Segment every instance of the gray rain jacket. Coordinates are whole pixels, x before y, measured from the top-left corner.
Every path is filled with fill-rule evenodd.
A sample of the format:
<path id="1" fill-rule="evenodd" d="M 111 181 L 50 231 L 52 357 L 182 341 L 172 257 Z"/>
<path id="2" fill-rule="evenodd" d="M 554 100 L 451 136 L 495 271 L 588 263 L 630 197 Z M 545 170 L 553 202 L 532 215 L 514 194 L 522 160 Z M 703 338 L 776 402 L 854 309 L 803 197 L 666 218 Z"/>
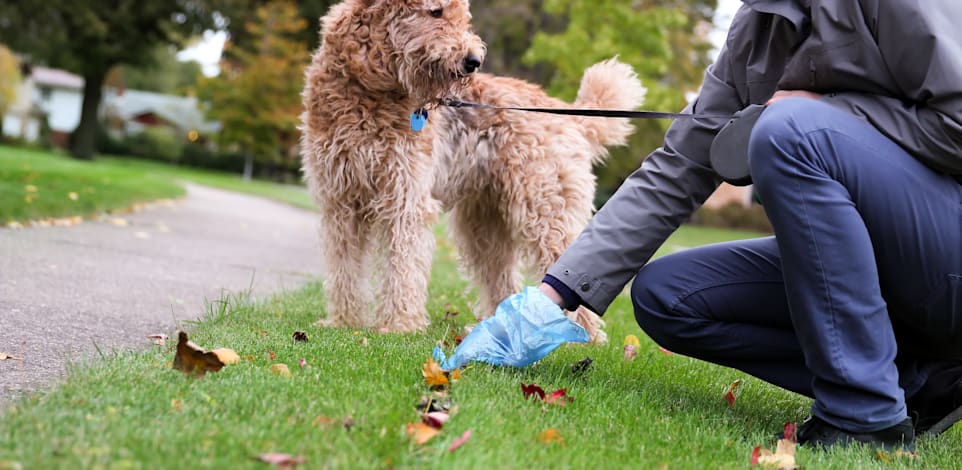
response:
<path id="1" fill-rule="evenodd" d="M 733 19 L 727 39 L 715 63 L 707 70 L 698 98 L 686 108 L 686 112 L 729 115 L 750 105 L 765 103 L 778 89 L 823 92 L 823 100 L 866 120 L 921 161 L 937 170 L 962 179 L 962 3 L 958 0 L 746 0 Z M 691 216 L 721 182 L 709 165 L 709 147 L 723 123 L 719 120 L 679 119 L 668 129 L 663 146 L 652 153 L 638 170 L 632 174 L 548 272 L 579 295 L 587 306 L 602 314 L 617 295 L 677 227 Z"/>

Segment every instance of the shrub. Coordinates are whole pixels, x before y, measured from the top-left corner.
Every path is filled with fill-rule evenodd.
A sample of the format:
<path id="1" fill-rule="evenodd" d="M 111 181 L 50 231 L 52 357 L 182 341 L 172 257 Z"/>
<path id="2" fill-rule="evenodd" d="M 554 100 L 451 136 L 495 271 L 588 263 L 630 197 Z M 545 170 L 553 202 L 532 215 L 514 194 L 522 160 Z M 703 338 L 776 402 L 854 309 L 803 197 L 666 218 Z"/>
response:
<path id="1" fill-rule="evenodd" d="M 755 204 L 749 207 L 733 203 L 717 209 L 700 208 L 693 216 L 690 222 L 695 225 L 746 230 L 768 233 L 772 233 L 772 228 L 762 206 Z"/>
<path id="2" fill-rule="evenodd" d="M 184 147 L 183 141 L 180 138 L 171 128 L 159 127 L 151 127 L 138 134 L 128 137 L 127 142 L 129 153 L 136 156 L 144 158 L 176 163 L 180 160 Z"/>

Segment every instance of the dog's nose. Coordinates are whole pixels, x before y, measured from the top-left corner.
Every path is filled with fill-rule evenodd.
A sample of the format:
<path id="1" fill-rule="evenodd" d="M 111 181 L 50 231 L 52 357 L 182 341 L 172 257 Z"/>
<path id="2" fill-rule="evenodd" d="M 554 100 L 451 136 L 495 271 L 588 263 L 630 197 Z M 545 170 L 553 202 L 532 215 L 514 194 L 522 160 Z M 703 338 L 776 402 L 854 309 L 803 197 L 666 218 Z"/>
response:
<path id="1" fill-rule="evenodd" d="M 470 54 L 464 59 L 463 64 L 464 71 L 469 74 L 474 73 L 482 64 L 481 59 L 473 53 Z"/>

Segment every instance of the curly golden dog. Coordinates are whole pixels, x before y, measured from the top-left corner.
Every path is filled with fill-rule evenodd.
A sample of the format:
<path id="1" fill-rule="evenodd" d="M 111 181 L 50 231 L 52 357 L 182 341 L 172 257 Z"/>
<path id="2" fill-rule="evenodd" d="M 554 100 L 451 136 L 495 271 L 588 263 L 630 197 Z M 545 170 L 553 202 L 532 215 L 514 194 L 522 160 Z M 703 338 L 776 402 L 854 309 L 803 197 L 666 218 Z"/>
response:
<path id="1" fill-rule="evenodd" d="M 432 227 L 441 209 L 449 214 L 449 224 L 462 266 L 480 292 L 476 316 L 489 317 L 499 302 L 522 287 L 524 273 L 540 278 L 586 224 L 592 214 L 595 182 L 591 167 L 607 155 L 606 146 L 624 145 L 633 128 L 627 120 L 530 114 L 513 111 L 433 107 L 442 96 L 501 106 L 567 107 L 571 105 L 547 96 L 539 87 L 519 80 L 478 73 L 485 54 L 485 44 L 472 32 L 468 0 L 346 0 L 334 6 L 322 20 L 322 42 L 307 70 L 302 121 L 302 164 L 311 192 L 321 210 L 321 247 L 326 264 L 325 293 L 328 306 L 327 325 L 378 328 L 387 331 L 420 331 L 429 324 L 426 308 L 429 276 L 435 244 Z M 642 103 L 645 91 L 631 67 L 611 59 L 586 70 L 575 107 L 634 109 Z M 582 308 L 572 314 L 598 342 L 606 339 L 598 316 Z M 428 107 L 427 125 L 419 132 L 412 129 L 411 112 Z"/>

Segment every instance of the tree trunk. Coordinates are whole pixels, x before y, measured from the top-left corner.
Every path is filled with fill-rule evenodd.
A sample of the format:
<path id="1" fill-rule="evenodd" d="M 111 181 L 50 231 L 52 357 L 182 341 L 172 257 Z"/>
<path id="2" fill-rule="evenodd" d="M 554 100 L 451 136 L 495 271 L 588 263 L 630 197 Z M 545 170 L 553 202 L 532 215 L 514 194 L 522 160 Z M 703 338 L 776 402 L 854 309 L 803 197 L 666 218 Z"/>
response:
<path id="1" fill-rule="evenodd" d="M 252 180 L 254 160 L 253 154 L 247 153 L 245 156 L 245 163 L 243 177 L 243 181 L 248 182 Z"/>
<path id="2" fill-rule="evenodd" d="M 75 158 L 85 160 L 92 160 L 94 156 L 98 123 L 98 112 L 102 96 L 102 92 L 108 66 L 102 69 L 88 70 L 84 73 L 84 93 L 80 123 L 74 131 L 70 144 L 70 154 Z"/>

